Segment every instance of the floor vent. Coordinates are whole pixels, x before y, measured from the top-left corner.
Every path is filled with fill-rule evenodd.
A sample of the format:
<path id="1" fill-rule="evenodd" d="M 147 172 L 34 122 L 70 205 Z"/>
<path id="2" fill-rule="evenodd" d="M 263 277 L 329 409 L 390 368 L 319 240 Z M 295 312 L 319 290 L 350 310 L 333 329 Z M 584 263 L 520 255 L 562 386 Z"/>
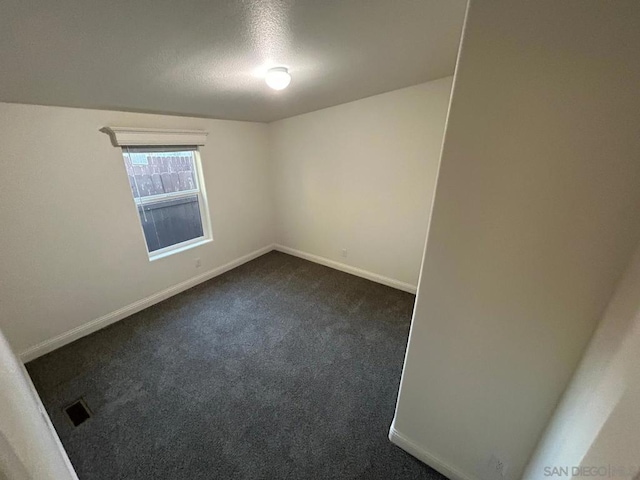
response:
<path id="1" fill-rule="evenodd" d="M 68 418 L 72 424 L 76 427 L 83 423 L 91 417 L 91 413 L 84 400 L 85 399 L 80 399 L 63 409 Z"/>

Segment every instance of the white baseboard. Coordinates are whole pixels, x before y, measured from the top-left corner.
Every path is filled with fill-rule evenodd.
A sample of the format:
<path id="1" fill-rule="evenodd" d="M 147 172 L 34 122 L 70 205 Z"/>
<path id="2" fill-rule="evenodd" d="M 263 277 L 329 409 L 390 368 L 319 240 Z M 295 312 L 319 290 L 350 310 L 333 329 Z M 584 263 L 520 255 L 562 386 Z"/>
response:
<path id="1" fill-rule="evenodd" d="M 27 349 L 19 354 L 20 359 L 25 363 L 103 328 L 168 298 L 252 260 L 274 249 L 274 245 L 269 245 L 202 274 L 175 285 L 114 311 L 86 323 L 53 338 L 44 341 Z"/>
<path id="2" fill-rule="evenodd" d="M 417 290 L 416 286 L 371 272 L 351 266 L 319 256 L 277 244 L 274 247 L 275 250 L 301 258 L 351 274 L 400 290 L 415 294 Z"/>
<path id="3" fill-rule="evenodd" d="M 451 480 L 480 480 L 478 477 L 465 473 L 454 467 L 446 463 L 436 456 L 432 454 L 409 439 L 395 429 L 395 418 L 389 430 L 389 440 L 396 445 L 428 465 Z"/>

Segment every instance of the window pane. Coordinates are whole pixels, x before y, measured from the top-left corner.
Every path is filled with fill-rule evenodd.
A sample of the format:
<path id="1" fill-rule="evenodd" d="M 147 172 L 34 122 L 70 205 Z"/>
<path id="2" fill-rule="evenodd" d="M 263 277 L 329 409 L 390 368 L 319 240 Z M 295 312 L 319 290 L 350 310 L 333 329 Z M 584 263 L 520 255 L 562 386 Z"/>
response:
<path id="1" fill-rule="evenodd" d="M 141 198 L 175 192 L 193 190 L 197 189 L 195 160 L 193 151 L 157 152 L 133 152 L 123 151 L 125 164 L 131 188 L 135 198 Z"/>
<path id="2" fill-rule="evenodd" d="M 194 195 L 177 199 L 163 200 L 138 206 L 138 209 L 148 249 L 151 252 L 173 245 L 203 236 L 203 231 L 198 196 Z"/>

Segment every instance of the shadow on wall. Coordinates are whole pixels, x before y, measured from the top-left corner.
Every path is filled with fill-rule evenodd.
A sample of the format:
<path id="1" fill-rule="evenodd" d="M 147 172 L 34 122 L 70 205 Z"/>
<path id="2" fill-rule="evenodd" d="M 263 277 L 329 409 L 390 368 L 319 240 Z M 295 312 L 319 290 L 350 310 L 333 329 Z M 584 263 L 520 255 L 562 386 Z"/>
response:
<path id="1" fill-rule="evenodd" d="M 529 480 L 539 479 L 546 469 L 563 466 L 575 467 L 575 473 L 586 467 L 612 468 L 624 473 L 623 478 L 640 479 L 640 444 L 637 437 L 640 428 L 640 412 L 636 406 L 640 401 L 640 373 L 637 367 L 640 363 L 640 283 L 640 246 L 634 255 L 609 304 L 578 369 L 571 382 L 523 478 Z"/>

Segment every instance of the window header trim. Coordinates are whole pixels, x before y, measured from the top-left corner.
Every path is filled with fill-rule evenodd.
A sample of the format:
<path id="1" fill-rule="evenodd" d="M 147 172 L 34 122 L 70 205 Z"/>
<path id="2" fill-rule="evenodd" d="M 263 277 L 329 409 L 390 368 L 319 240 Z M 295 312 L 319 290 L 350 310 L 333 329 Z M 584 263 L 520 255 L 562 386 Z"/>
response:
<path id="1" fill-rule="evenodd" d="M 168 147 L 179 146 L 200 146 L 205 144 L 208 132 L 201 130 L 177 130 L 157 129 L 143 128 L 121 127 L 110 126 L 102 129 L 105 133 L 109 134 L 115 146 L 164 146 Z"/>
<path id="2" fill-rule="evenodd" d="M 193 152 L 198 151 L 198 146 L 194 145 L 186 145 L 182 146 L 123 146 L 123 151 L 127 153 L 134 153 L 151 154 L 158 153 L 189 153 Z"/>

